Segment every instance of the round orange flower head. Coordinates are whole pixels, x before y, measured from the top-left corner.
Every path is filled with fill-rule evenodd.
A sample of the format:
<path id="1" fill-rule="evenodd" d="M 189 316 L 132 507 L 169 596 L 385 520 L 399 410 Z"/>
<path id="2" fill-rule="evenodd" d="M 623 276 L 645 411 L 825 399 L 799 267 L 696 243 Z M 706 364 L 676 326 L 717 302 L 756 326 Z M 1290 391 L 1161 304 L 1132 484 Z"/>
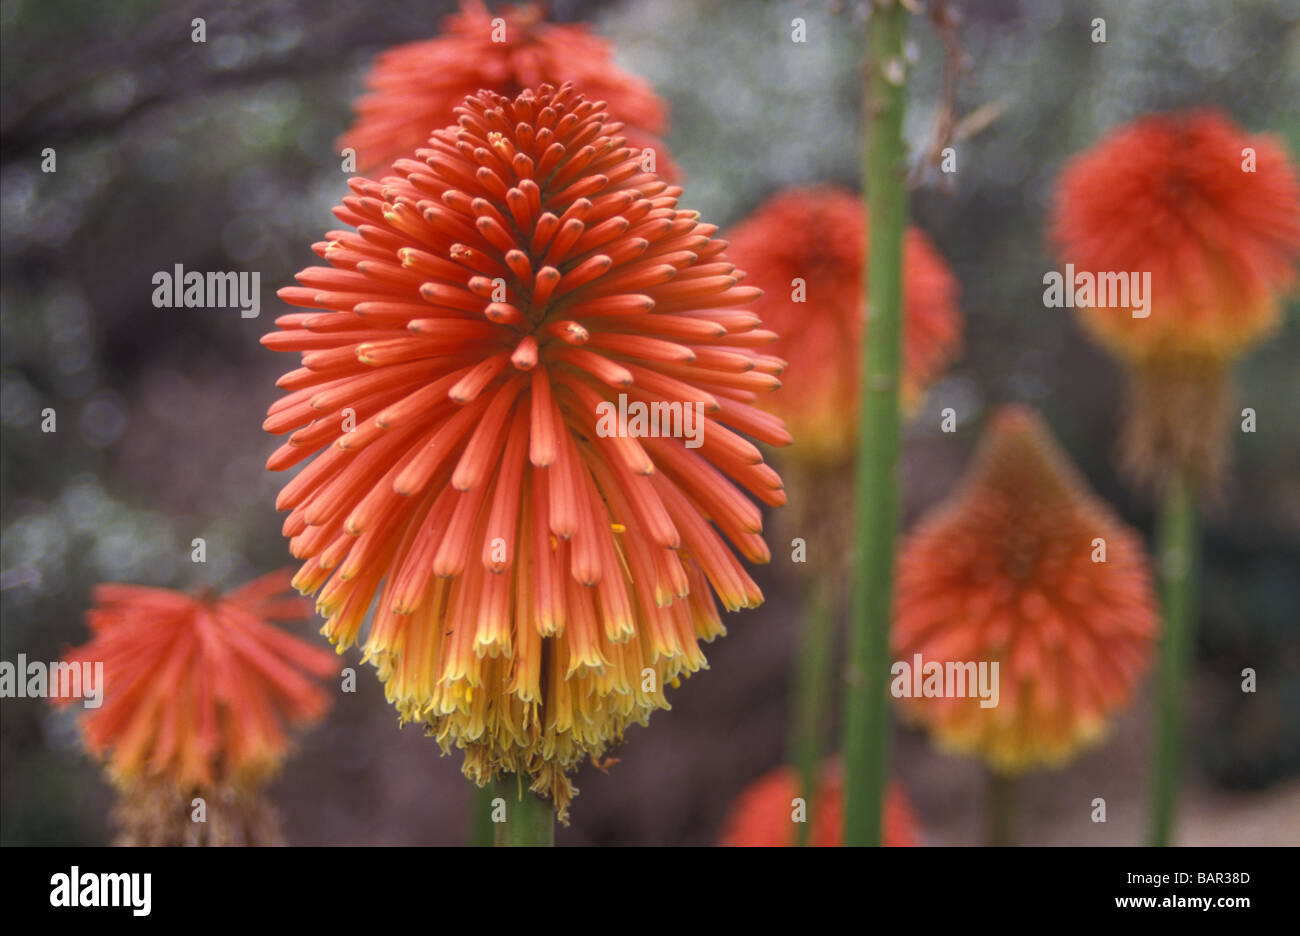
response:
<path id="1" fill-rule="evenodd" d="M 893 691 L 909 717 L 926 726 L 942 747 L 982 755 L 995 770 L 1008 773 L 1067 761 L 1077 749 L 1099 739 L 1110 716 L 1128 701 L 1147 666 L 1158 627 L 1149 566 L 1140 538 L 1089 491 L 1038 415 L 1023 407 L 1007 407 L 996 413 L 963 487 L 923 519 L 901 550 L 896 576 Z"/>
<path id="2" fill-rule="evenodd" d="M 1134 394 L 1123 446 L 1125 466 L 1138 482 L 1159 483 L 1182 471 L 1204 488 L 1214 489 L 1226 466 L 1226 431 L 1231 403 L 1227 378 L 1231 362 L 1278 327 L 1280 294 L 1294 283 L 1295 262 L 1300 253 L 1300 182 L 1282 144 L 1275 137 L 1248 135 L 1216 111 L 1149 116 L 1119 129 L 1068 165 L 1056 191 L 1053 232 L 1061 260 L 1097 281 L 1096 295 L 1082 297 L 1078 314 L 1089 333 L 1132 365 Z M 1105 274 L 1120 274 L 1140 287 L 1149 274 L 1148 296 L 1123 291 L 1102 297 L 1100 285 Z"/>
<path id="3" fill-rule="evenodd" d="M 104 584 L 96 586 L 87 619 L 93 639 L 66 654 L 64 660 L 98 679 L 99 706 L 85 708 L 81 723 L 86 751 L 102 759 L 121 795 L 117 817 L 127 844 L 270 844 L 279 840 L 278 823 L 257 789 L 280 766 L 288 751 L 287 725 L 301 725 L 321 716 L 329 699 L 315 681 L 338 671 L 335 656 L 291 636 L 268 622 L 307 618 L 311 603 L 287 592 L 291 574 L 284 570 L 259 578 L 223 596 L 209 587 L 193 594 L 136 585 Z M 193 796 L 205 798 L 205 822 L 190 821 Z M 66 696 L 55 700 L 60 706 L 83 702 Z"/>
<path id="4" fill-rule="evenodd" d="M 316 593 L 330 639 L 347 648 L 384 582 L 365 648 L 404 720 L 424 721 L 443 747 L 465 749 L 464 774 L 481 784 L 503 771 L 527 774 L 533 790 L 553 797 L 562 817 L 572 791 L 566 772 L 666 705 L 663 686 L 705 665 L 698 643 L 724 632 L 713 595 L 730 611 L 759 605 L 763 597 L 725 541 L 754 563 L 768 561 L 759 508 L 741 490 L 772 506 L 784 503 L 781 481 L 748 437 L 780 445 L 788 439 L 779 421 L 750 404 L 776 386 L 780 362 L 760 351 L 775 338 L 744 305 L 756 297 L 697 213 L 677 208 L 678 189 L 647 172 L 600 105 L 565 87 L 542 86 L 510 98 L 486 91 L 465 100 L 455 126 L 439 132 L 381 183 L 358 179 L 336 215 L 357 232 L 333 232 L 316 249 L 331 266 L 306 268 L 281 297 L 308 310 L 285 316 L 265 345 L 302 354 L 302 366 L 279 381 L 291 393 L 272 407 L 265 428 L 294 434 L 269 460 L 278 471 L 319 453 L 279 494 L 294 555 L 305 561 L 295 584 Z"/>
<path id="5" fill-rule="evenodd" d="M 795 815 L 800 806 L 796 801 L 799 796 L 799 776 L 793 768 L 781 767 L 768 773 L 742 791 L 734 802 L 723 825 L 720 845 L 739 847 L 786 847 L 795 845 L 798 839 Z M 813 826 L 808 841 L 812 846 L 829 847 L 841 846 L 843 839 L 843 790 L 842 767 L 838 758 L 831 758 L 822 765 L 819 788 L 811 804 Z M 917 824 L 910 804 L 900 785 L 893 781 L 886 798 L 883 825 L 883 844 L 892 847 L 910 847 L 918 844 Z"/>
<path id="6" fill-rule="evenodd" d="M 648 162 L 650 149 L 660 176 L 673 181 L 678 173 L 660 136 L 666 129 L 666 107 L 648 83 L 614 65 L 609 43 L 592 34 L 584 24 L 556 24 L 545 21 L 544 4 L 523 4 L 492 13 L 479 0 L 462 0 L 460 11 L 443 19 L 441 36 L 397 46 L 380 54 L 366 79 L 367 93 L 357 101 L 355 122 L 339 141 L 341 146 L 354 148 L 362 174 L 384 175 L 395 159 L 408 157 L 425 144 L 431 132 L 456 122 L 455 110 L 467 96 L 485 88 L 510 97 L 544 83 L 558 85 L 570 81 L 592 100 L 605 100 L 613 118 L 625 122 L 628 144 Z"/>
<path id="7" fill-rule="evenodd" d="M 748 281 L 765 292 L 755 307 L 767 326 L 782 336 L 771 351 L 788 361 L 796 377 L 772 401 L 772 410 L 784 419 L 798 443 L 791 456 L 824 464 L 840 464 L 855 457 L 860 356 L 866 321 L 862 309 L 862 273 L 868 248 L 864 235 L 864 205 L 853 192 L 830 186 L 789 189 L 771 198 L 729 232 L 728 255 L 751 274 Z M 904 403 L 910 410 L 918 404 L 927 386 L 943 372 L 959 350 L 962 322 L 957 305 L 958 285 L 946 263 L 922 232 L 913 227 L 907 232 L 904 250 Z"/>

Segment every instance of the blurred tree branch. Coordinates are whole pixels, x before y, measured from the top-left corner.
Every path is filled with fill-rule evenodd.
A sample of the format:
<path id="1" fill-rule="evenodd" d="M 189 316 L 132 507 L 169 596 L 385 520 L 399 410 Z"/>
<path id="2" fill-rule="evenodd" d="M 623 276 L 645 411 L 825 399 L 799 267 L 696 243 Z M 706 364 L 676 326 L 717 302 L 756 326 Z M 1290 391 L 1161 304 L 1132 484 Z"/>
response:
<path id="1" fill-rule="evenodd" d="M 222 5 L 187 0 L 168 4 L 129 38 L 62 34 L 49 48 L 20 48 L 25 61 L 41 63 L 30 83 L 8 79 L 0 115 L 0 164 L 27 158 L 41 149 L 125 129 L 135 120 L 158 108 L 173 107 L 210 95 L 279 78 L 317 75 L 347 70 L 357 61 L 387 46 L 433 36 L 442 17 L 456 9 L 455 0 L 396 0 L 387 4 L 325 4 L 312 0 L 233 0 Z M 283 48 L 261 50 L 236 67 L 222 68 L 213 60 L 212 45 L 223 36 L 286 37 Z M 124 70 L 138 83 L 126 107 L 111 112 L 95 107 L 89 95 L 96 84 Z M 580 0 L 552 4 L 553 19 L 590 18 L 599 4 Z M 205 18 L 207 43 L 191 41 L 193 18 Z M 9 47 L 17 53 L 14 35 L 21 27 L 9 26 Z"/>
<path id="2" fill-rule="evenodd" d="M 944 48 L 943 81 L 939 112 L 929 141 L 924 151 L 914 165 L 909 178 L 909 186 L 919 188 L 927 177 L 937 173 L 941 190 L 949 194 L 952 189 L 951 176 L 941 170 L 945 150 L 954 143 L 969 139 L 996 121 L 1006 108 L 1004 100 L 986 103 L 962 117 L 958 117 L 957 95 L 961 78 L 971 70 L 971 61 L 962 48 L 958 35 L 962 15 L 953 0 L 934 0 L 929 7 L 929 19 Z"/>

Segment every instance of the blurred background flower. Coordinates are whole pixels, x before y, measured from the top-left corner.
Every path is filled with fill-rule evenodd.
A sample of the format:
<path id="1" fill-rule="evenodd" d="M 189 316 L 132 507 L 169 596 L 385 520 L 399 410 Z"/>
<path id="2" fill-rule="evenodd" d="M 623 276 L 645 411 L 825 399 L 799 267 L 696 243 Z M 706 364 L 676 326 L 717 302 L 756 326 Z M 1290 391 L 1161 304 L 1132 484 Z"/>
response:
<path id="1" fill-rule="evenodd" d="M 792 768 L 782 767 L 769 772 L 745 788 L 735 799 L 720 831 L 719 844 L 736 847 L 785 847 L 795 844 L 796 832 L 795 815 L 812 825 L 808 845 L 825 847 L 839 845 L 843 840 L 843 786 L 842 767 L 837 757 L 822 763 L 819 786 L 809 801 L 797 804 L 794 799 L 799 796 L 797 772 Z M 920 844 L 915 816 L 902 788 L 894 782 L 886 797 L 882 844 L 888 847 L 906 847 Z"/>
<path id="2" fill-rule="evenodd" d="M 1229 386 L 1229 370 L 1239 357 L 1273 333 L 1281 323 L 1281 298 L 1293 287 L 1300 250 L 1300 184 L 1292 161 L 1276 135 L 1247 135 L 1223 114 L 1209 109 L 1145 117 L 1121 127 L 1069 162 L 1058 183 L 1051 230 L 1061 260 L 1081 272 L 1139 272 L 1150 277 L 1145 309 L 1137 317 L 1129 306 L 1100 304 L 1078 311 L 1084 325 L 1097 340 L 1131 366 L 1133 388 L 1125 416 L 1123 461 L 1138 482 L 1158 485 L 1183 472 L 1211 494 L 1217 494 L 1228 465 L 1233 393 Z"/>
<path id="3" fill-rule="evenodd" d="M 311 613 L 310 603 L 290 591 L 290 573 L 279 570 L 222 595 L 210 586 L 201 586 L 192 594 L 134 585 L 104 584 L 95 587 L 87 620 L 93 639 L 65 654 L 64 661 L 96 674 L 99 703 L 78 712 L 82 700 L 64 696 L 53 701 L 79 714 L 86 752 L 103 760 L 120 796 L 117 812 L 122 842 L 147 845 L 281 843 L 278 822 L 259 790 L 288 754 L 287 727 L 299 727 L 320 717 L 333 699 L 316 681 L 337 673 L 340 662 L 328 650 L 286 634 L 269 622 L 304 619 Z M 202 823 L 191 821 L 193 797 L 206 799 Z"/>
<path id="4" fill-rule="evenodd" d="M 726 231 L 729 257 L 749 274 L 745 282 L 765 291 L 754 306 L 765 326 L 779 335 L 771 350 L 797 372 L 789 389 L 764 401 L 764 407 L 780 415 L 799 444 L 782 458 L 832 468 L 853 460 L 856 450 L 861 341 L 870 340 L 861 306 L 863 268 L 869 247 L 864 231 L 864 205 L 857 195 L 843 188 L 824 186 L 783 190 L 761 204 L 756 211 Z M 959 284 L 926 235 L 913 226 L 904 238 L 903 406 L 913 412 L 929 386 L 959 354 L 962 323 L 957 303 Z"/>
<path id="5" fill-rule="evenodd" d="M 856 193 L 834 184 L 785 188 L 765 200 L 753 212 L 725 231 L 730 259 L 747 272 L 745 283 L 764 290 L 752 308 L 778 337 L 769 349 L 795 374 L 781 392 L 764 398 L 760 405 L 782 418 L 795 443 L 774 455 L 790 479 L 791 507 L 777 519 L 775 529 L 785 539 L 801 538 L 813 555 L 801 570 L 826 582 L 837 609 L 845 603 L 843 577 L 851 554 L 853 478 L 858 432 L 859 375 L 863 341 L 871 340 L 861 311 L 863 269 L 870 244 L 863 229 L 865 207 Z M 913 415 L 929 387 L 959 355 L 963 322 L 957 302 L 959 286 L 951 270 L 923 232 L 912 226 L 905 235 L 902 406 Z"/>
<path id="6" fill-rule="evenodd" d="M 206 579 L 234 583 L 287 561 L 274 501 L 279 479 L 262 468 L 273 445 L 259 428 L 283 362 L 257 344 L 279 306 L 273 292 L 304 266 L 347 185 L 335 140 L 350 126 L 367 70 L 384 48 L 429 38 L 457 4 L 419 0 L 323 5 L 302 0 L 242 0 L 202 7 L 150 1 L 110 4 L 1 0 L 0 22 L 0 659 L 52 659 L 87 637 L 80 617 L 96 582 L 127 581 L 174 587 L 192 582 L 191 539 L 207 539 Z M 993 126 L 957 147 L 952 195 L 918 191 L 912 215 L 957 277 L 966 326 L 962 354 L 919 402 L 908 430 L 903 469 L 908 524 L 954 487 L 991 404 L 1014 400 L 1038 406 L 1093 489 L 1130 525 L 1150 535 L 1152 505 L 1123 486 L 1115 470 L 1115 434 L 1123 413 L 1123 373 L 1064 310 L 1042 308 L 1043 274 L 1060 266 L 1046 239 L 1053 189 L 1069 158 L 1146 112 L 1216 106 L 1248 133 L 1275 133 L 1293 156 L 1300 148 L 1300 11 L 1293 0 L 1068 3 L 1064 0 L 971 0 L 959 36 L 973 67 L 958 91 L 961 113 L 996 100 L 1006 107 Z M 1260 431 L 1239 440 L 1226 509 L 1207 523 L 1184 841 L 1292 841 L 1284 818 L 1300 807 L 1300 442 L 1295 369 L 1300 353 L 1300 305 L 1284 304 L 1281 331 L 1242 361 L 1238 399 L 1258 410 Z M 821 2 L 768 5 L 736 0 L 556 0 L 551 19 L 584 22 L 613 45 L 613 62 L 648 82 L 672 114 L 667 142 L 687 181 L 683 202 L 726 231 L 783 188 L 831 183 L 857 191 L 859 24 Z M 790 665 L 802 596 L 778 580 L 790 547 L 773 541 L 773 564 L 754 576 L 768 599 L 709 649 L 710 678 L 687 680 L 648 732 L 633 728 L 616 772 L 578 771 L 583 797 L 559 843 L 712 843 L 734 796 L 785 757 Z M 271 786 L 294 843 L 451 843 L 465 840 L 464 779 L 415 728 L 397 732 L 377 680 L 360 678 Z M 105 842 L 110 789 L 79 757 L 69 717 L 33 700 L 0 701 L 0 839 L 4 844 Z M 1111 739 L 1060 770 L 1024 779 L 1021 841 L 1134 844 L 1142 840 L 1150 701 L 1144 691 L 1115 722 Z M 932 844 L 980 841 L 982 783 L 977 765 L 936 754 L 922 733 L 904 727 L 896 733 L 893 763 Z M 259 270 L 263 320 L 244 320 L 231 310 L 153 309 L 151 275 L 178 262 L 193 270 Z M 941 107 L 942 43 L 918 25 L 907 138 L 922 153 Z M 1110 821 L 1093 824 L 1081 804 L 1105 795 Z M 207 43 L 190 41 L 192 17 L 207 17 Z M 1242 668 L 1260 673 L 1257 693 L 1241 693 Z M 1107 43 L 1090 41 L 1094 16 L 1108 20 Z M 790 41 L 794 16 L 806 19 L 808 42 Z M 941 432 L 940 411 L 956 410 L 957 432 Z M 56 149 L 57 173 L 41 172 L 43 149 Z M 44 409 L 57 411 L 57 433 L 40 432 Z M 313 640 L 318 623 L 292 628 Z"/>
<path id="7" fill-rule="evenodd" d="M 996 771 L 1008 773 L 1067 762 L 1081 747 L 1097 743 L 1116 711 L 1130 701 L 1148 668 L 1159 624 L 1150 564 L 1137 533 L 1121 524 L 1087 489 L 1039 416 L 1026 407 L 1008 406 L 995 411 L 966 478 L 952 495 L 923 515 L 899 552 L 893 640 L 895 657 L 908 664 L 903 707 L 908 716 L 926 727 L 942 748 L 982 756 Z M 912 688 L 924 685 L 913 664 L 917 654 L 924 664 L 999 663 L 992 696 L 946 698 L 941 677 L 938 697 L 917 697 Z"/>
<path id="8" fill-rule="evenodd" d="M 666 106 L 644 79 L 619 68 L 612 59 L 609 43 L 591 32 L 586 24 L 559 24 L 547 20 L 544 3 L 518 4 L 491 11 L 479 0 L 462 0 L 461 11 L 444 19 L 435 38 L 404 44 L 382 52 L 365 78 L 367 92 L 356 101 L 356 121 L 340 140 L 340 146 L 356 148 L 359 172 L 377 178 L 385 176 L 392 161 L 408 156 L 425 144 L 431 132 L 455 123 L 454 109 L 468 96 L 486 88 L 509 97 L 547 82 L 555 86 L 570 81 L 592 101 L 605 101 L 612 120 L 624 123 L 630 147 L 655 149 L 656 171 L 673 182 L 678 173 L 660 137 L 667 127 Z"/>

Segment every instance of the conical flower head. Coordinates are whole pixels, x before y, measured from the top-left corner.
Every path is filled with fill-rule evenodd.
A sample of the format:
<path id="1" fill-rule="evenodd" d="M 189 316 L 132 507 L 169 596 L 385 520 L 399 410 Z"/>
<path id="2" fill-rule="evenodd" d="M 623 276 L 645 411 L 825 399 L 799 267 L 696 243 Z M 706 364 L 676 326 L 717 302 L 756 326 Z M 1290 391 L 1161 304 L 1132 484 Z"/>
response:
<path id="1" fill-rule="evenodd" d="M 663 685 L 705 664 L 697 642 L 723 633 L 713 592 L 729 610 L 755 606 L 763 597 L 725 541 L 752 562 L 767 562 L 759 509 L 740 489 L 773 506 L 785 501 L 780 479 L 745 435 L 779 445 L 789 440 L 779 421 L 751 406 L 759 394 L 775 388 L 781 363 L 760 351 L 775 338 L 744 305 L 756 297 L 696 213 L 677 208 L 678 192 L 642 166 L 602 107 L 571 89 L 545 86 L 510 99 L 487 91 L 464 101 L 457 126 L 439 132 L 381 183 L 357 179 L 336 215 L 358 230 L 334 232 L 316 248 L 331 266 L 305 269 L 281 297 L 308 310 L 280 318 L 267 346 L 302 353 L 302 366 L 279 381 L 291 393 L 272 407 L 265 428 L 293 434 L 268 464 L 280 470 L 320 453 L 278 497 L 294 555 L 306 561 L 295 583 L 315 593 L 331 640 L 350 645 L 383 582 L 366 648 L 404 719 L 424 721 L 443 745 L 466 749 L 465 774 L 481 783 L 503 770 L 527 774 L 563 808 L 571 792 L 565 772 L 665 705 Z"/>
<path id="2" fill-rule="evenodd" d="M 735 800 L 723 824 L 719 845 L 735 847 L 789 847 L 799 842 L 795 814 L 807 822 L 810 809 L 813 826 L 807 839 L 810 845 L 824 847 L 840 846 L 843 841 L 843 766 L 838 758 L 830 758 L 822 764 L 818 787 L 811 801 L 800 807 L 795 801 L 799 795 L 799 776 L 793 768 L 783 767 L 775 769 L 748 786 Z M 910 847 L 918 844 L 917 822 L 907 798 L 898 782 L 892 782 L 886 796 L 883 824 L 883 845 L 891 847 Z"/>
<path id="3" fill-rule="evenodd" d="M 943 747 L 982 755 L 994 768 L 1006 772 L 1066 761 L 1078 748 L 1099 738 L 1111 715 L 1128 701 L 1147 666 L 1158 626 L 1148 562 L 1139 538 L 1091 494 L 1036 413 L 1014 406 L 997 413 L 962 489 L 926 516 L 906 541 L 898 562 L 894 638 L 895 674 L 893 689 L 910 717 L 925 725 Z M 996 692 L 981 698 L 977 683 L 980 665 L 997 663 Z M 984 686 L 994 686 L 992 665 L 988 665 Z"/>
<path id="4" fill-rule="evenodd" d="M 771 401 L 772 410 L 783 418 L 798 442 L 792 457 L 830 464 L 853 458 L 855 450 L 861 342 L 870 339 L 862 306 L 862 277 L 868 250 L 864 230 L 865 208 L 853 192 L 831 186 L 790 189 L 777 194 L 729 231 L 729 256 L 751 273 L 748 281 L 765 292 L 754 308 L 781 338 L 771 351 L 789 362 L 796 377 Z M 955 357 L 960 344 L 962 321 L 957 305 L 958 285 L 946 263 L 920 229 L 910 228 L 904 245 L 904 405 L 916 406 L 927 387 Z"/>
<path id="5" fill-rule="evenodd" d="M 1070 163 L 1057 186 L 1053 231 L 1061 260 L 1090 275 L 1150 276 L 1145 308 L 1135 317 L 1130 306 L 1097 304 L 1078 310 L 1091 335 L 1133 365 L 1132 391 L 1122 442 L 1124 467 L 1136 482 L 1161 487 L 1176 475 L 1188 478 L 1208 493 L 1214 493 L 1226 471 L 1232 402 L 1227 369 L 1232 360 L 1268 335 L 1279 323 L 1279 295 L 1294 283 L 1295 262 L 1300 253 L 1300 183 L 1281 143 L 1272 137 L 1248 135 L 1215 111 L 1149 116 L 1119 129 Z"/>
<path id="6" fill-rule="evenodd" d="M 1281 142 L 1269 135 L 1249 135 L 1215 111 L 1148 116 L 1119 129 L 1069 163 L 1057 186 L 1053 228 L 1060 258 L 1078 271 L 1151 273 L 1150 302 L 1146 317 L 1134 318 L 1131 307 L 1090 307 L 1079 310 L 1085 325 L 1105 344 L 1135 361 L 1180 354 L 1220 360 L 1236 356 L 1270 333 L 1279 322 L 1278 294 L 1294 282 L 1294 264 L 1300 253 L 1300 185 Z"/>
<path id="7" fill-rule="evenodd" d="M 492 13 L 478 0 L 462 0 L 460 12 L 444 18 L 440 37 L 400 45 L 381 53 L 366 79 L 367 93 L 358 100 L 356 120 L 339 145 L 355 148 L 362 173 L 383 175 L 395 159 L 408 157 L 425 144 L 431 132 L 456 122 L 455 110 L 467 96 L 485 88 L 510 97 L 541 84 L 571 82 L 593 100 L 604 100 L 614 118 L 626 122 L 628 145 L 637 150 L 654 149 L 657 172 L 671 181 L 677 175 L 666 146 L 659 138 L 666 128 L 666 107 L 646 82 L 614 65 L 609 44 L 580 24 L 547 23 L 542 4 L 522 4 Z"/>
<path id="8" fill-rule="evenodd" d="M 86 708 L 81 722 L 86 750 L 106 760 L 112 778 L 128 788 L 158 786 L 184 791 L 253 787 L 277 768 L 287 753 L 286 726 L 307 723 L 323 714 L 329 699 L 315 680 L 337 672 L 337 657 L 288 634 L 267 622 L 305 619 L 312 613 L 309 602 L 289 594 L 290 576 L 287 571 L 266 575 L 222 596 L 211 589 L 195 594 L 134 585 L 106 584 L 96 586 L 87 620 L 94 637 L 66 654 L 66 663 L 103 664 L 103 700 L 99 708 Z"/>

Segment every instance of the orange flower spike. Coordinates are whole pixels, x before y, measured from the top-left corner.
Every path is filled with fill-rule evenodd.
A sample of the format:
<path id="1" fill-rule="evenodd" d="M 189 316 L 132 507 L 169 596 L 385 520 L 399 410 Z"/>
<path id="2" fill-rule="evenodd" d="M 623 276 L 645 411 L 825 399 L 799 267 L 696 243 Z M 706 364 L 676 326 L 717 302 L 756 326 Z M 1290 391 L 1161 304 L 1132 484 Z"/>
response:
<path id="1" fill-rule="evenodd" d="M 868 249 L 863 236 L 864 206 L 853 192 L 829 186 L 791 189 L 775 195 L 729 232 L 728 257 L 752 273 L 746 282 L 762 289 L 764 296 L 753 307 L 781 338 L 764 351 L 788 364 L 797 375 L 772 402 L 772 409 L 786 421 L 798 442 L 796 457 L 834 463 L 853 457 L 855 443 L 858 369 L 865 317 L 861 310 L 861 272 Z M 962 323 L 957 305 L 958 285 L 949 268 L 923 233 L 912 227 L 905 242 L 904 403 L 914 409 L 930 383 L 939 376 L 959 351 Z"/>
<path id="2" fill-rule="evenodd" d="M 906 715 L 927 727 L 941 747 L 981 755 L 996 769 L 1007 773 L 1066 761 L 1080 748 L 1099 739 L 1112 714 L 1128 702 L 1148 664 L 1159 625 L 1149 566 L 1140 538 L 1090 492 L 1035 412 L 1014 405 L 996 412 L 964 485 L 923 519 L 904 544 L 898 563 L 893 655 L 911 667 L 919 653 L 923 664 L 999 663 L 997 705 L 982 708 L 980 698 L 903 698 Z"/>
<path id="3" fill-rule="evenodd" d="M 1151 305 L 1147 318 L 1134 318 L 1129 308 L 1092 307 L 1080 311 L 1083 323 L 1105 344 L 1129 359 L 1140 360 L 1167 354 L 1191 354 L 1220 359 L 1235 357 L 1268 335 L 1279 323 L 1278 295 L 1295 282 L 1295 263 L 1300 254 L 1300 182 L 1281 142 L 1271 135 L 1250 136 L 1214 110 L 1146 117 L 1121 128 L 1073 160 L 1062 175 L 1056 193 L 1053 232 L 1060 257 L 1082 272 L 1151 272 Z"/>
<path id="4" fill-rule="evenodd" d="M 742 791 L 734 802 L 723 824 L 719 844 L 734 847 L 786 847 L 795 845 L 799 837 L 793 817 L 799 782 L 796 771 L 789 767 L 781 767 L 768 773 Z M 820 787 L 809 807 L 812 813 L 813 828 L 809 837 L 809 844 L 821 847 L 841 846 L 843 838 L 843 786 L 841 765 L 837 758 L 828 760 L 822 766 Z M 910 804 L 900 785 L 895 781 L 890 786 L 885 805 L 883 844 L 890 847 L 910 847 L 919 844 L 918 826 Z"/>
<path id="5" fill-rule="evenodd" d="M 280 493 L 292 552 L 305 562 L 295 583 L 317 599 L 329 638 L 343 648 L 354 641 L 377 593 L 380 600 L 364 647 L 404 720 L 424 721 L 445 749 L 465 749 L 465 775 L 481 784 L 503 771 L 527 774 L 535 791 L 553 796 L 562 815 L 572 792 L 566 773 L 666 706 L 662 686 L 705 665 L 698 643 L 724 632 L 712 592 L 731 610 L 756 606 L 763 597 L 734 554 L 766 562 L 759 512 L 740 488 L 771 505 L 785 502 L 780 480 L 739 432 L 776 445 L 790 441 L 781 424 L 743 401 L 779 385 L 762 350 L 773 338 L 743 306 L 759 295 L 724 256 L 714 228 L 676 205 L 680 189 L 647 172 L 603 107 L 572 90 L 545 85 L 510 99 L 489 91 L 464 99 L 453 126 L 438 132 L 380 183 L 356 178 L 336 215 L 359 232 L 330 232 L 329 267 L 309 267 L 280 296 L 315 313 L 282 317 L 264 343 L 279 351 L 301 351 L 304 366 L 280 382 L 291 394 L 269 411 L 267 430 L 293 434 L 267 464 L 276 470 L 317 455 Z M 666 414 L 669 426 L 620 429 L 600 414 L 621 405 Z"/>
<path id="6" fill-rule="evenodd" d="M 1091 335 L 1132 365 L 1135 381 L 1122 445 L 1125 467 L 1136 481 L 1161 485 L 1177 473 L 1184 473 L 1213 495 L 1227 464 L 1227 430 L 1231 406 L 1228 372 L 1231 362 L 1270 334 L 1280 322 L 1279 297 L 1293 285 L 1300 248 L 1300 182 L 1281 142 L 1272 136 L 1247 134 L 1215 111 L 1149 116 L 1122 127 L 1071 162 L 1057 184 L 1052 231 L 1059 258 L 1081 272 L 1151 275 L 1145 315 L 1135 318 L 1130 308 L 1096 306 L 1079 309 L 1078 316 Z"/>
<path id="7" fill-rule="evenodd" d="M 542 4 L 522 4 L 491 13 L 480 0 L 462 0 L 460 12 L 444 18 L 439 37 L 399 45 L 380 54 L 366 79 L 367 93 L 358 100 L 355 121 L 338 145 L 355 149 L 362 174 L 386 175 L 392 163 L 424 146 L 431 132 L 455 123 L 455 110 L 465 98 L 485 88 L 509 97 L 544 83 L 558 85 L 567 81 L 582 89 L 590 100 L 605 100 L 612 118 L 623 122 L 628 143 L 639 155 L 646 148 L 654 149 L 657 174 L 672 182 L 679 174 L 660 136 L 666 129 L 666 107 L 647 82 L 615 66 L 608 43 L 591 33 L 586 25 L 546 23 Z M 535 128 L 526 114 L 522 141 L 513 137 L 513 128 L 493 127 L 481 142 L 497 167 L 510 169 L 523 178 L 539 178 L 554 169 L 551 157 L 528 136 Z M 585 149 L 595 139 L 574 135 L 567 172 L 575 176 L 598 155 Z M 528 199 L 525 190 L 499 209 L 525 223 Z M 561 174 L 555 181 L 571 181 Z"/>
<path id="8" fill-rule="evenodd" d="M 87 751 L 106 760 L 113 778 L 128 785 L 161 781 L 183 790 L 257 784 L 280 765 L 287 752 L 286 725 L 299 725 L 317 719 L 328 706 L 328 697 L 314 680 L 337 672 L 337 658 L 270 625 L 268 621 L 300 619 L 310 616 L 310 603 L 298 597 L 283 597 L 290 584 L 289 571 L 279 571 L 253 581 L 224 596 L 208 589 L 196 595 L 142 586 L 110 584 L 96 586 L 87 620 L 94 635 L 88 643 L 65 654 L 66 663 L 103 663 L 104 694 L 101 707 L 85 710 L 81 726 Z M 76 700 L 56 699 L 60 706 Z"/>

